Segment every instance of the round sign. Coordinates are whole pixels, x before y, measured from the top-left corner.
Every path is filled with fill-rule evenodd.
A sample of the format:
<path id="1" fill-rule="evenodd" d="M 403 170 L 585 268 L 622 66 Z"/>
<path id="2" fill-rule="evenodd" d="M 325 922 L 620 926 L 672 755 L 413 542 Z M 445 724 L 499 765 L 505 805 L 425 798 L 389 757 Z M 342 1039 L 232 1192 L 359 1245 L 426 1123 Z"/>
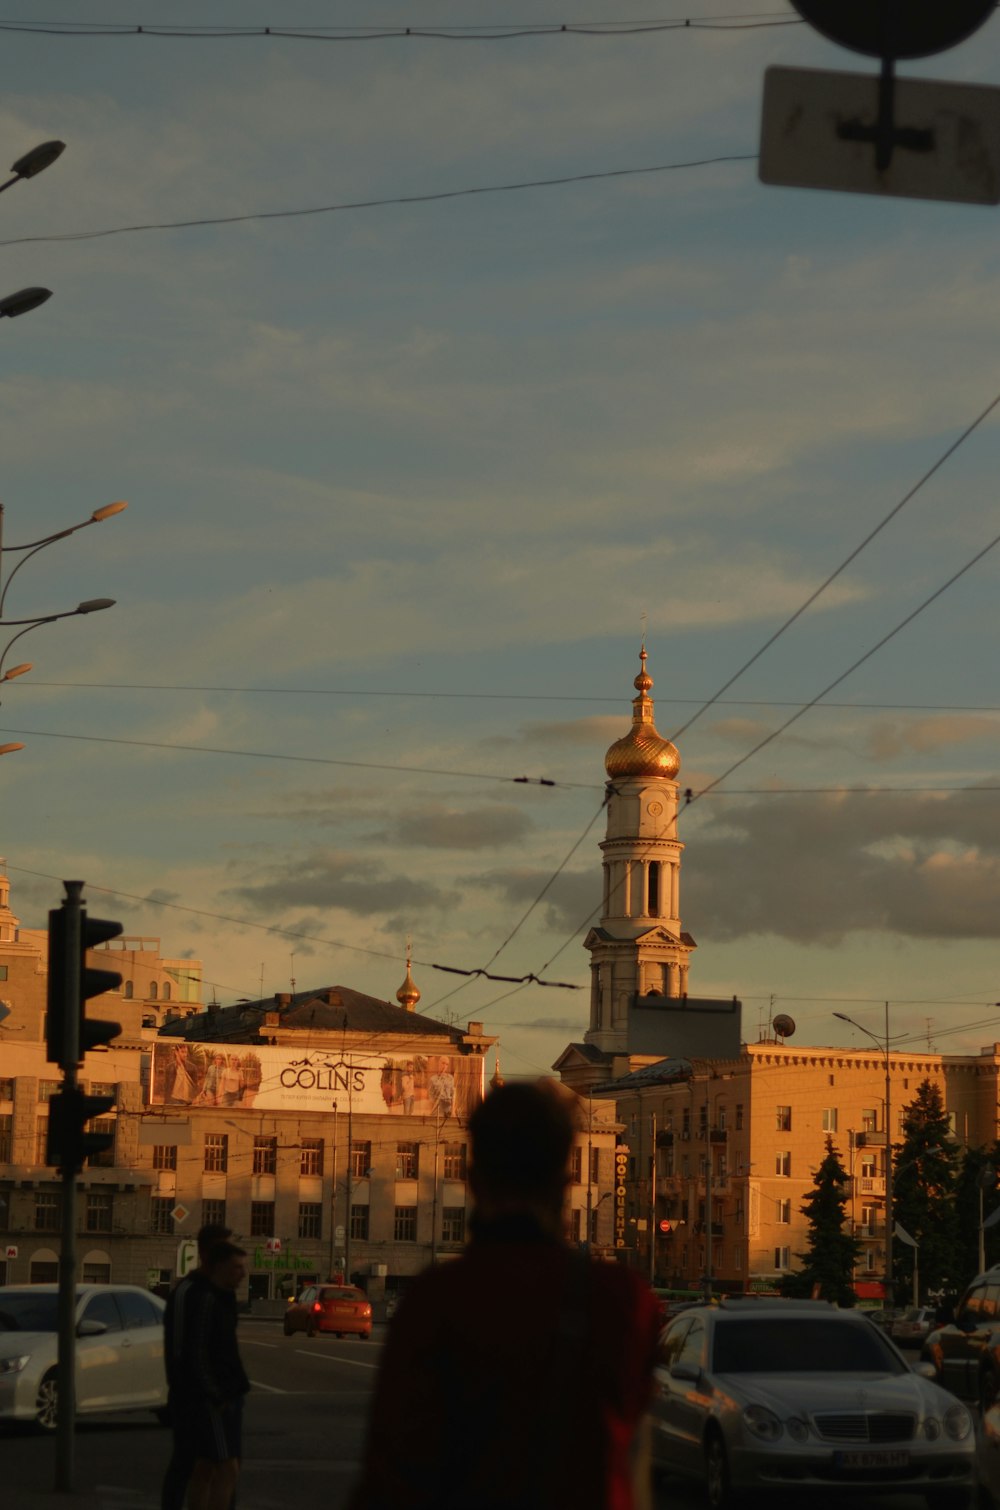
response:
<path id="1" fill-rule="evenodd" d="M 883 0 L 874 4 L 869 0 L 792 0 L 794 7 L 804 19 L 825 37 L 846 47 L 870 56 L 904 59 L 926 56 L 946 49 L 964 40 L 980 27 L 995 9 L 995 0 L 924 0 Z"/>
<path id="2" fill-rule="evenodd" d="M 659 1230 L 662 1233 L 667 1234 L 672 1231 L 672 1222 L 668 1219 L 661 1219 L 658 1224 Z"/>

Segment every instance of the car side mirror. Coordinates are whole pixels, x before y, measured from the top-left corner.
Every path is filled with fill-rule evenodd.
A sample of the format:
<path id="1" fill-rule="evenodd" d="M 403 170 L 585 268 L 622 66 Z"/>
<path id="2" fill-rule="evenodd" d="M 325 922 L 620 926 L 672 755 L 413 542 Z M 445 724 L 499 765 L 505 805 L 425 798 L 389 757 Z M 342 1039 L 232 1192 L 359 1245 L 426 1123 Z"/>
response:
<path id="1" fill-rule="evenodd" d="M 678 1362 L 669 1367 L 670 1378 L 697 1384 L 701 1377 L 701 1368 L 696 1364 L 685 1362 Z"/>
<path id="2" fill-rule="evenodd" d="M 936 1368 L 931 1362 L 924 1360 L 920 1360 L 912 1362 L 909 1369 L 918 1376 L 932 1382 L 937 1382 L 938 1377 Z"/>
<path id="3" fill-rule="evenodd" d="M 78 1325 L 76 1330 L 79 1337 L 84 1337 L 97 1336 L 106 1333 L 108 1329 L 106 1324 L 97 1320 L 87 1319 L 83 1319 Z"/>

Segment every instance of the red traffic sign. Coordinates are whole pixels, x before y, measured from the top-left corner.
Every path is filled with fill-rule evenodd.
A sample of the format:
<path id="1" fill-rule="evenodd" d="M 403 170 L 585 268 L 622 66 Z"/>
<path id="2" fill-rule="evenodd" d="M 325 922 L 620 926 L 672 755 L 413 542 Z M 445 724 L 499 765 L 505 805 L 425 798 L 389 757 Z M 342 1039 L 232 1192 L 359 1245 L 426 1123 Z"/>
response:
<path id="1" fill-rule="evenodd" d="M 825 37 L 846 47 L 870 56 L 903 59 L 926 56 L 950 48 L 974 33 L 995 10 L 995 0 L 913 0 L 880 0 L 873 4 L 871 0 L 792 0 L 794 7 L 804 19 Z"/>
<path id="2" fill-rule="evenodd" d="M 658 1224 L 659 1231 L 664 1234 L 669 1234 L 672 1230 L 672 1224 L 670 1220 L 666 1219 L 661 1219 Z"/>

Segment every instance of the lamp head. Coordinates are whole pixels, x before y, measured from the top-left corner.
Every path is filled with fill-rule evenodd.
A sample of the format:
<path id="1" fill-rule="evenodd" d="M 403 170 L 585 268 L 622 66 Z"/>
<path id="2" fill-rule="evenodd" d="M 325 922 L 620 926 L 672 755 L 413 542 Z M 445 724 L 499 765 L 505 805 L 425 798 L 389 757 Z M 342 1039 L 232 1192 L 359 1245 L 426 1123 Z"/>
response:
<path id="1" fill-rule="evenodd" d="M 73 612 L 77 614 L 88 614 L 95 611 L 99 611 L 107 609 L 115 605 L 116 600 L 105 598 L 98 598 L 81 602 Z"/>
<path id="2" fill-rule="evenodd" d="M 59 140 L 52 140 L 40 144 L 21 157 L 11 166 L 11 170 L 18 178 L 27 179 L 33 177 L 53 163 L 63 153 L 66 144 Z"/>
<path id="3" fill-rule="evenodd" d="M 8 681 L 27 673 L 32 669 L 33 663 L 22 663 L 11 668 L 5 672 L 0 680 Z"/>
<path id="4" fill-rule="evenodd" d="M 126 501 L 116 501 L 103 506 L 95 510 L 92 514 L 91 518 L 92 522 L 101 522 L 122 512 L 129 506 Z"/>
<path id="5" fill-rule="evenodd" d="M 25 747 L 23 743 L 17 742 L 13 742 L 0 745 L 0 755 L 17 751 Z"/>
<path id="6" fill-rule="evenodd" d="M 52 291 L 41 287 L 29 287 L 0 298 L 0 317 L 5 316 L 14 318 L 37 307 L 48 300 L 52 295 Z"/>

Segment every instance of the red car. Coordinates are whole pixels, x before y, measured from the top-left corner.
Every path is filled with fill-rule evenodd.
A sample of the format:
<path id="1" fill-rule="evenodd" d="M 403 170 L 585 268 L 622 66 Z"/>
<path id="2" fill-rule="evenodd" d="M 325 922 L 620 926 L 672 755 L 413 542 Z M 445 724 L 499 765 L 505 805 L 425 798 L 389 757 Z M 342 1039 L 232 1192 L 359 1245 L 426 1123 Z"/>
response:
<path id="1" fill-rule="evenodd" d="M 339 1337 L 349 1334 L 355 1334 L 366 1340 L 371 1336 L 372 1308 L 363 1291 L 353 1286 L 333 1285 L 315 1285 L 303 1290 L 297 1300 L 289 1302 L 283 1321 L 284 1335 L 289 1336 L 296 1331 L 305 1331 L 310 1338 L 318 1332 L 331 1333 Z"/>

